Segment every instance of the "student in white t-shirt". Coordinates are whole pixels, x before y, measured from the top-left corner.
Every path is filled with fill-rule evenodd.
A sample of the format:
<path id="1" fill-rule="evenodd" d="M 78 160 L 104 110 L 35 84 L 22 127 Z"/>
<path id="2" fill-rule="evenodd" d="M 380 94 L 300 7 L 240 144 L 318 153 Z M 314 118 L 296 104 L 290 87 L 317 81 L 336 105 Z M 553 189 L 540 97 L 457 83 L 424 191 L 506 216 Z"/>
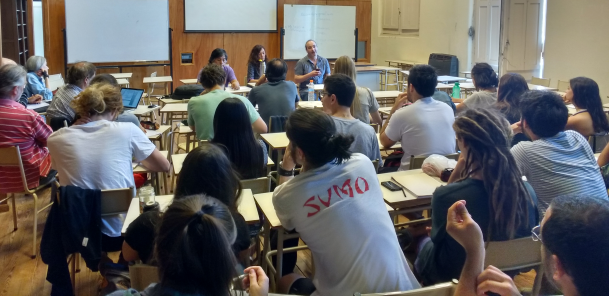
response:
<path id="1" fill-rule="evenodd" d="M 499 82 L 498 77 L 491 65 L 485 63 L 476 63 L 471 71 L 472 79 L 476 91 L 464 100 L 460 99 L 453 99 L 453 103 L 461 103 L 455 107 L 457 113 L 462 112 L 468 109 L 488 108 L 494 105 L 497 101 L 497 89 Z"/>
<path id="2" fill-rule="evenodd" d="M 355 152 L 365 154 L 371 161 L 379 160 L 379 165 L 381 158 L 379 146 L 376 134 L 373 128 L 369 125 L 352 116 L 350 108 L 355 98 L 356 88 L 354 81 L 345 74 L 335 74 L 328 77 L 324 82 L 324 88 L 321 99 L 323 107 L 325 113 L 331 115 L 336 127 L 337 132 L 342 134 L 354 136 L 354 141 L 351 145 L 350 152 L 355 153 Z"/>
<path id="3" fill-rule="evenodd" d="M 107 84 L 95 84 L 85 89 L 71 104 L 78 114 L 89 119 L 88 123 L 61 129 L 51 135 L 48 140 L 48 148 L 52 157 L 52 167 L 58 171 L 58 180 L 62 186 L 71 185 L 86 189 L 98 189 L 102 190 L 135 187 L 132 166 L 132 161 L 141 162 L 149 171 L 162 172 L 169 172 L 170 164 L 138 127 L 128 122 L 117 122 L 113 121 L 123 108 L 123 104 L 120 89 Z M 123 226 L 124 214 L 102 218 L 102 250 L 107 251 L 116 251 L 121 249 L 122 245 L 121 231 Z"/>
<path id="4" fill-rule="evenodd" d="M 367 157 L 358 153 L 350 154 L 349 148 L 353 140 L 351 136 L 337 134 L 332 118 L 319 110 L 299 109 L 290 116 L 286 125 L 286 134 L 290 141 L 283 159 L 279 165 L 280 185 L 274 190 L 273 203 L 278 217 L 285 229 L 297 231 L 311 250 L 316 265 L 314 279 L 298 278 L 293 274 L 285 276 L 279 283 L 278 292 L 302 295 L 352 295 L 356 292 L 367 293 L 411 290 L 420 287 L 409 267 L 399 245 L 392 221 L 386 209 L 374 167 Z M 293 178 L 295 164 L 302 164 L 302 172 Z"/>
<path id="5" fill-rule="evenodd" d="M 387 148 L 392 147 L 396 142 L 400 141 L 404 153 L 399 170 L 408 170 L 411 156 L 438 154 L 445 155 L 454 153 L 456 142 L 455 133 L 452 127 L 454 120 L 454 114 L 452 108 L 448 105 L 432 98 L 437 84 L 437 75 L 434 68 L 428 65 L 417 65 L 409 71 L 407 92 L 398 96 L 388 118 L 382 128 L 380 134 L 380 144 Z M 411 105 L 403 107 L 408 101 Z"/>

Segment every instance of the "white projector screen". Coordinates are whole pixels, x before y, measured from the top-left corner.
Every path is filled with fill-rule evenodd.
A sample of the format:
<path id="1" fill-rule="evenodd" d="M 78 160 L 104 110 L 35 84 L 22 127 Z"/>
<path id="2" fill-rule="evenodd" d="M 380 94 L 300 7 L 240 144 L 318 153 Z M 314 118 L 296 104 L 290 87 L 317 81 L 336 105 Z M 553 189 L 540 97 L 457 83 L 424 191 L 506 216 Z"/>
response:
<path id="1" fill-rule="evenodd" d="M 74 63 L 80 61 L 86 61 L 95 63 L 112 62 L 158 61 L 169 61 L 169 23 L 168 0 L 65 0 L 67 45 L 68 63 Z"/>
<path id="2" fill-rule="evenodd" d="M 221 32 L 225 31 L 234 32 L 277 32 L 277 0 L 184 0 L 184 14 L 185 32 Z"/>
<path id="3" fill-rule="evenodd" d="M 287 60 L 300 59 L 306 55 L 305 44 L 307 40 L 312 39 L 316 41 L 319 55 L 328 59 L 335 59 L 341 56 L 347 55 L 355 59 L 355 37 L 354 32 L 356 28 L 356 6 L 297 5 L 284 4 L 284 27 L 285 31 L 284 42 L 283 58 Z"/>

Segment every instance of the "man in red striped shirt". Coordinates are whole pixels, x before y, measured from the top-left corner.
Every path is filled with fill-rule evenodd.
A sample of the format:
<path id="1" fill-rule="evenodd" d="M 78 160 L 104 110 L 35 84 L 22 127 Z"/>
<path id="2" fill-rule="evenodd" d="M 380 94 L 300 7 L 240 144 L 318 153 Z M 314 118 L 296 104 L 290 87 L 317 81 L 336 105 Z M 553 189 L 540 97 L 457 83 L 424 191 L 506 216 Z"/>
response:
<path id="1" fill-rule="evenodd" d="M 43 118 L 35 112 L 27 109 L 22 105 L 18 101 L 25 87 L 26 81 L 26 71 L 22 66 L 6 64 L 0 67 L 0 147 L 19 146 L 28 188 L 34 188 L 38 186 L 41 177 L 46 177 L 50 169 L 50 157 L 47 147 L 47 139 L 52 132 L 51 128 L 45 123 Z M 23 184 L 19 170 L 13 167 L 0 167 L 0 200 L 8 193 L 23 191 Z"/>

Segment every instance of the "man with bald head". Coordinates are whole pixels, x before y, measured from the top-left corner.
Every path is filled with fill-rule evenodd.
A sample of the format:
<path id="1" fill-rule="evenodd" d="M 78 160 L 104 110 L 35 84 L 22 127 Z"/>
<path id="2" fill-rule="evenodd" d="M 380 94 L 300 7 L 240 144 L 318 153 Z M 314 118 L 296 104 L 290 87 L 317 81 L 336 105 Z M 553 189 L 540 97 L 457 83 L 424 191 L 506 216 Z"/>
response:
<path id="1" fill-rule="evenodd" d="M 88 62 L 78 62 L 69 68 L 66 75 L 67 84 L 59 88 L 56 93 L 53 100 L 47 110 L 47 115 L 51 120 L 51 125 L 55 131 L 56 129 L 54 122 L 59 122 L 60 126 L 63 126 L 63 120 L 66 120 L 70 124 L 74 121 L 76 116 L 75 112 L 70 105 L 71 101 L 84 89 L 89 85 L 96 72 L 96 67 L 92 64 Z"/>
<path id="2" fill-rule="evenodd" d="M 18 102 L 27 108 L 28 102 L 29 104 L 33 104 L 40 103 L 42 100 L 42 96 L 38 94 L 32 95 L 25 88 Z M 5 65 L 17 65 L 17 64 L 14 60 L 2 57 L 1 61 L 0 66 Z"/>
<path id="3" fill-rule="evenodd" d="M 313 40 L 308 40 L 305 44 L 305 48 L 307 52 L 307 56 L 304 57 L 297 62 L 295 70 L 295 82 L 299 84 L 299 92 L 301 99 L 306 100 L 308 93 L 307 85 L 312 79 L 314 84 L 322 84 L 324 80 L 330 73 L 330 67 L 327 59 L 317 54 L 317 43 Z"/>

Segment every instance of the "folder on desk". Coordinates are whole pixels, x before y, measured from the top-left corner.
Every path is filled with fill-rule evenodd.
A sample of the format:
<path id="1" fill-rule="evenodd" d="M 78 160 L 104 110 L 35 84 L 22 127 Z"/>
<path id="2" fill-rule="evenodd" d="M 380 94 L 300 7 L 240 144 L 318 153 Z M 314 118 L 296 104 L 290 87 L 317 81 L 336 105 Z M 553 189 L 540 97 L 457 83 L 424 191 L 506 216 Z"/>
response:
<path id="1" fill-rule="evenodd" d="M 392 177 L 396 182 L 414 195 L 418 198 L 431 198 L 435 189 L 442 185 L 440 182 L 424 173 L 418 174 L 398 175 Z"/>

